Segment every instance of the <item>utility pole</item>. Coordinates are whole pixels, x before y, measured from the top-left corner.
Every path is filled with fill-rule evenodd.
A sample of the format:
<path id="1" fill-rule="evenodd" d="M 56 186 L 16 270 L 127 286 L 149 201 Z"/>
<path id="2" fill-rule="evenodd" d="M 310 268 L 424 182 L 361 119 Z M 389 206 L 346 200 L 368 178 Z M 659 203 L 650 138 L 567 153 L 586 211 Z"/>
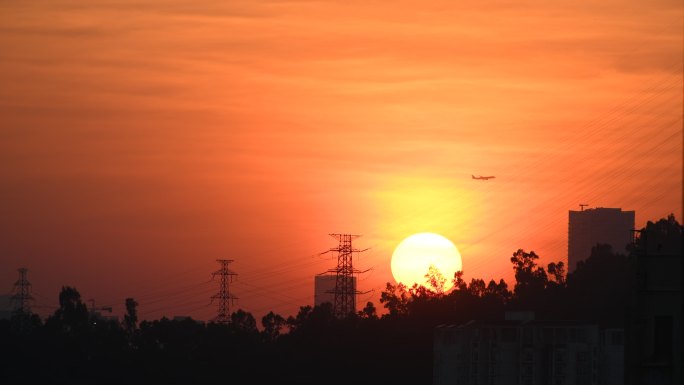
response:
<path id="1" fill-rule="evenodd" d="M 580 208 L 581 206 L 581 211 L 584 211 L 584 207 L 588 206 L 588 204 L 579 204 Z"/>
<path id="2" fill-rule="evenodd" d="M 228 265 L 233 262 L 233 260 L 221 259 L 217 259 L 221 266 L 220 269 L 212 273 L 212 278 L 216 276 L 220 276 L 220 281 L 219 292 L 211 297 L 212 303 L 216 298 L 218 301 L 218 308 L 217 315 L 214 319 L 215 322 L 225 324 L 230 321 L 230 305 L 238 298 L 229 293 L 229 285 L 237 274 L 229 269 L 228 270 Z"/>
<path id="3" fill-rule="evenodd" d="M 334 273 L 336 277 L 335 289 L 329 293 L 334 294 L 333 313 L 337 318 L 344 318 L 356 311 L 356 294 L 363 294 L 356 290 L 354 278 L 354 274 L 363 273 L 367 271 L 360 271 L 353 268 L 353 253 L 366 251 L 367 249 L 361 250 L 352 248 L 352 240 L 360 237 L 360 235 L 344 234 L 328 234 L 332 237 L 338 240 L 339 244 L 337 248 L 331 248 L 328 252 L 337 252 L 337 268 L 326 271 L 329 273 Z"/>
<path id="4" fill-rule="evenodd" d="M 14 294 L 10 297 L 14 304 L 14 310 L 22 313 L 27 314 L 31 312 L 30 305 L 30 301 L 34 300 L 30 293 L 31 283 L 28 281 L 27 276 L 28 268 L 19 268 L 18 270 L 20 277 L 14 284 Z"/>

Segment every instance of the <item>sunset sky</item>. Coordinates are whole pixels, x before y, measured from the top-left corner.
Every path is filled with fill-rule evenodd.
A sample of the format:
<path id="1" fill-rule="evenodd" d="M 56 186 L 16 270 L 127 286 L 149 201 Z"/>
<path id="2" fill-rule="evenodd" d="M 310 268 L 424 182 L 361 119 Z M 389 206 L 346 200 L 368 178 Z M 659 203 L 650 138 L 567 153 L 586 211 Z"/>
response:
<path id="1" fill-rule="evenodd" d="M 125 297 L 138 298 L 142 319 L 185 314 L 207 320 L 216 313 L 208 298 L 218 290 L 209 273 L 219 268 L 216 258 L 234 259 L 236 305 L 259 317 L 271 310 L 286 316 L 313 302 L 313 276 L 335 266 L 333 254 L 317 255 L 337 244 L 327 233 L 361 233 L 354 246 L 371 249 L 354 257 L 355 267 L 372 270 L 359 278 L 359 290 L 375 292 L 359 296 L 358 302 L 377 301 L 385 282 L 393 282 L 389 264 L 393 248 L 411 233 L 429 231 L 443 234 L 460 248 L 466 278 L 504 278 L 513 285 L 510 255 L 519 248 L 536 251 L 545 263 L 567 259 L 567 213 L 581 204 L 636 210 L 637 227 L 673 212 L 682 221 L 682 81 L 684 10 L 680 0 L 634 1 L 290 1 L 114 0 L 110 1 L 8 0 L 0 2 L 0 295 L 11 291 L 19 267 L 28 267 L 40 315 L 53 312 L 61 285 L 75 286 L 84 296 L 121 314 Z M 471 175 L 497 175 L 490 181 L 471 180 Z"/>

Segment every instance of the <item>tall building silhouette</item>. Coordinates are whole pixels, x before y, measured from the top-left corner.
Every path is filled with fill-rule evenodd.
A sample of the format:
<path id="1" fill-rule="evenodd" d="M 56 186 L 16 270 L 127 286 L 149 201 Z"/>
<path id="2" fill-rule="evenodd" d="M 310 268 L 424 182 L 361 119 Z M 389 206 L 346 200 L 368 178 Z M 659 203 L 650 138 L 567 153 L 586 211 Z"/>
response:
<path id="1" fill-rule="evenodd" d="M 569 211 L 568 252 L 568 271 L 573 272 L 577 267 L 577 263 L 588 258 L 592 248 L 598 244 L 609 244 L 612 248 L 613 252 L 627 254 L 627 247 L 632 241 L 632 231 L 635 225 L 635 211 L 624 211 L 620 208 L 600 208 L 586 209 L 579 211 Z"/>

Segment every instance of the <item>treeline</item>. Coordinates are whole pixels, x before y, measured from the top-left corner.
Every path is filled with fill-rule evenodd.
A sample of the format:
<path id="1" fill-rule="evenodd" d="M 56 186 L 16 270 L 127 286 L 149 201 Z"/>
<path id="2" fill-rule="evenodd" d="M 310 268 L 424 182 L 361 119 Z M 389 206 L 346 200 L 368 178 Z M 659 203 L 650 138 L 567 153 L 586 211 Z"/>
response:
<path id="1" fill-rule="evenodd" d="M 203 384 L 212 382 L 238 384 L 284 383 L 303 384 L 432 384 L 432 338 L 434 325 L 464 323 L 473 319 L 496 322 L 502 319 L 506 310 L 532 310 L 539 319 L 577 319 L 614 327 L 624 326 L 625 316 L 634 291 L 635 255 L 649 246 L 640 241 L 629 255 L 614 254 L 609 246 L 599 245 L 592 250 L 591 256 L 569 275 L 563 261 L 541 266 L 536 253 L 518 250 L 510 257 L 516 280 L 512 288 L 503 280 L 486 282 L 480 278 L 465 282 L 461 271 L 452 278 L 453 288 L 445 291 L 447 279 L 433 269 L 426 275 L 426 286 L 407 287 L 388 283 L 379 301 L 386 310 L 380 317 L 374 304 L 369 302 L 357 313 L 342 319 L 334 318 L 331 304 L 301 307 L 297 315 L 286 318 L 271 312 L 260 320 L 260 329 L 252 314 L 241 310 L 234 312 L 229 324 L 199 323 L 190 319 L 175 321 L 166 319 L 138 322 L 136 300 L 126 299 L 126 315 L 121 323 L 92 319 L 76 288 L 64 287 L 59 296 L 59 308 L 43 322 L 36 315 L 17 313 L 9 320 L 0 321 L 0 383 L 83 384 Z M 678 247 L 681 255 L 682 227 L 671 217 L 646 226 L 640 239 L 661 240 L 669 247 Z"/>

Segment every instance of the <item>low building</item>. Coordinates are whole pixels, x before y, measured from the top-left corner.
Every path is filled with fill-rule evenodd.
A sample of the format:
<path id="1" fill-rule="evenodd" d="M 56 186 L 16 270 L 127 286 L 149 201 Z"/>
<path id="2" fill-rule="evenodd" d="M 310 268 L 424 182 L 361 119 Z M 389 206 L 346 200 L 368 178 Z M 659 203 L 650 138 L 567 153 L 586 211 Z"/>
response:
<path id="1" fill-rule="evenodd" d="M 473 321 L 460 325 L 442 325 L 435 328 L 434 347 L 433 385 L 515 384 L 624 384 L 624 332 L 620 329 L 600 330 L 597 325 L 571 321 L 536 321 L 525 315 L 521 318 L 518 314 L 496 323 L 481 323 Z"/>

